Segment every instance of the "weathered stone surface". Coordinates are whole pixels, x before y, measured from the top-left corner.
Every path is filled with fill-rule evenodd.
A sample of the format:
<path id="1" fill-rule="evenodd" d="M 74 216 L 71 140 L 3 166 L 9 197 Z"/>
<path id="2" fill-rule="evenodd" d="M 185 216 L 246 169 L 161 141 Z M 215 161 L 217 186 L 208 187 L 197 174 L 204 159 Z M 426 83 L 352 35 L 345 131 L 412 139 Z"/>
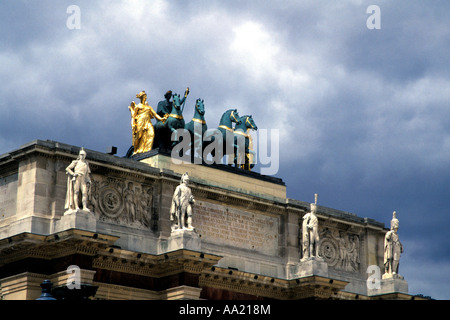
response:
<path id="1" fill-rule="evenodd" d="M 54 231 L 58 232 L 70 229 L 78 229 L 95 232 L 97 231 L 97 221 L 93 213 L 80 210 L 71 210 L 65 212 L 61 219 L 55 222 L 55 226 Z"/>
<path id="2" fill-rule="evenodd" d="M 383 269 L 383 241 L 387 230 L 382 223 L 350 213 L 317 205 L 318 231 L 319 235 L 318 254 L 321 258 L 302 260 L 302 218 L 309 211 L 310 203 L 286 198 L 286 187 L 281 179 L 262 176 L 254 172 L 232 169 L 226 167 L 188 164 L 174 165 L 167 156 L 154 150 L 138 159 L 123 158 L 87 149 L 89 165 L 91 170 L 91 187 L 88 199 L 89 213 L 82 211 L 65 211 L 64 206 L 67 184 L 66 168 L 78 155 L 80 148 L 56 142 L 37 140 L 0 157 L 0 256 L 10 263 L 26 256 L 43 260 L 41 268 L 50 266 L 52 257 L 67 254 L 84 254 L 95 258 L 93 265 L 98 271 L 92 284 L 99 287 L 97 293 L 102 298 L 127 298 L 164 299 L 190 297 L 199 298 L 198 277 L 206 284 L 216 286 L 207 290 L 204 297 L 227 296 L 232 292 L 250 294 L 265 294 L 269 297 L 324 297 L 335 294 L 324 284 L 333 279 L 345 297 L 351 293 L 368 298 L 394 292 L 408 293 L 406 280 L 396 277 L 381 279 L 381 289 L 375 292 L 366 287 L 367 268 L 373 265 Z M 181 174 L 187 172 L 191 178 L 190 187 L 196 202 L 192 206 L 192 225 L 196 230 L 181 230 L 171 233 L 170 209 L 175 188 L 180 184 Z M 107 235 L 111 237 L 98 254 L 99 249 L 83 242 L 68 250 L 59 248 L 57 237 L 72 230 L 87 232 L 84 237 L 94 242 L 97 235 Z M 20 277 L 22 292 L 8 296 L 28 298 L 27 291 L 36 293 L 42 280 L 40 273 L 31 289 L 26 276 Z M 22 243 L 12 240 L 25 234 L 45 236 L 45 250 L 34 248 L 35 240 Z M 189 283 L 178 283 L 170 290 L 156 280 L 161 274 L 173 276 L 177 282 L 185 276 Z M 139 284 L 148 281 L 147 289 L 133 287 L 134 275 L 139 275 Z M 304 291 L 311 276 L 319 291 Z M 132 279 L 122 285 L 107 283 L 110 276 L 120 283 L 122 277 Z M 221 271 L 218 280 L 210 269 L 213 264 Z M 13 274 L 7 274 L 5 282 L 11 283 Z M 186 250 L 190 251 L 177 258 L 170 258 Z M 256 290 L 252 289 L 253 284 L 262 285 Z M 215 258 L 205 262 L 208 254 Z M 178 277 L 179 272 L 190 274 Z M 218 284 L 223 280 L 231 283 Z"/>
<path id="3" fill-rule="evenodd" d="M 268 255 L 276 255 L 278 248 L 278 239 L 280 220 L 275 217 L 262 214 L 258 215 L 254 213 L 220 204 L 216 204 L 205 201 L 198 201 L 194 208 L 194 224 L 197 230 L 202 237 L 202 241 L 208 243 L 219 243 L 224 246 L 232 247 L 250 250 Z"/>
<path id="4" fill-rule="evenodd" d="M 187 230 L 179 229 L 181 230 L 176 230 L 172 232 L 170 237 L 166 241 L 164 240 L 160 241 L 159 249 L 161 253 L 185 249 L 196 251 L 202 251 L 201 240 L 199 234 L 193 230 Z"/>
<path id="5" fill-rule="evenodd" d="M 145 155 L 139 155 L 140 162 L 145 163 L 152 167 L 159 168 L 163 168 L 174 172 L 180 174 L 187 172 L 193 182 L 200 183 L 237 192 L 272 200 L 284 201 L 286 197 L 286 187 L 282 180 L 275 178 L 266 176 L 262 176 L 256 173 L 245 170 L 230 168 L 224 165 L 208 165 L 185 163 L 177 164 L 172 161 L 170 155 L 164 154 L 159 154 L 154 151 Z"/>
<path id="6" fill-rule="evenodd" d="M 328 277 L 328 266 L 324 259 L 320 257 L 316 256 L 314 257 L 310 257 L 299 260 L 301 261 L 297 264 L 290 266 L 289 274 L 289 278 L 291 279 L 304 277 L 318 275 L 316 276 Z"/>
<path id="7" fill-rule="evenodd" d="M 368 289 L 367 295 L 373 296 L 391 293 L 408 293 L 408 283 L 400 276 L 390 274 L 392 275 L 390 275 L 386 277 L 383 276 L 382 280 L 380 281 L 380 285 L 378 289 Z"/>

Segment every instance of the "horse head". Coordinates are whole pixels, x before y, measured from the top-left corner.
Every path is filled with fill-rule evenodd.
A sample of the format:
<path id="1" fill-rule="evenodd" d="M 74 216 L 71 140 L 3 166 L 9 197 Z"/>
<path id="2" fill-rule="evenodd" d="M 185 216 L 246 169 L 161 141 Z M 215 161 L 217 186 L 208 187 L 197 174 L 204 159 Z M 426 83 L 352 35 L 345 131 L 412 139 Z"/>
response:
<path id="1" fill-rule="evenodd" d="M 245 124 L 246 128 L 254 130 L 258 130 L 257 126 L 252 117 L 252 115 L 247 115 L 242 118 L 246 117 L 245 118 Z"/>
<path id="2" fill-rule="evenodd" d="M 205 114 L 204 101 L 205 100 L 198 99 L 197 98 L 196 103 L 195 107 L 199 115 L 203 116 Z"/>
<path id="3" fill-rule="evenodd" d="M 235 122 L 237 126 L 238 125 L 242 123 L 241 122 L 238 111 L 236 110 L 238 109 L 231 109 L 230 116 L 230 118 L 231 122 Z"/>
<path id="4" fill-rule="evenodd" d="M 240 124 L 237 124 L 235 127 L 235 131 L 238 130 L 243 130 L 241 131 L 246 132 L 249 130 L 258 130 L 257 126 L 252 117 L 252 115 L 245 115 L 240 117 Z"/>
<path id="5" fill-rule="evenodd" d="M 173 106 L 176 110 L 180 110 L 181 106 L 181 100 L 180 95 L 175 93 L 174 95 L 173 93 Z"/>

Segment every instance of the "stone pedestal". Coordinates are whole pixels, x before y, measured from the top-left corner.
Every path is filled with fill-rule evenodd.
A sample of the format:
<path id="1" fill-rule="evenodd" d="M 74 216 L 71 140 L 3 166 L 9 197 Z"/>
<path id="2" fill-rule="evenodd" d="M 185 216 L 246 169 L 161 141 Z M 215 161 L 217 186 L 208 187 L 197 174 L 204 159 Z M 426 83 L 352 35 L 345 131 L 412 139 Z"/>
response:
<path id="1" fill-rule="evenodd" d="M 171 158 L 170 154 L 159 154 L 157 149 L 137 156 L 133 156 L 133 158 L 150 166 L 163 170 L 170 170 L 181 175 L 187 171 L 192 182 L 203 184 L 210 186 L 217 187 L 248 194 L 273 201 L 285 201 L 286 197 L 286 185 L 279 179 L 268 176 L 262 176 L 256 173 L 250 171 L 238 169 L 224 165 L 206 165 L 187 163 L 181 163 Z"/>
<path id="2" fill-rule="evenodd" d="M 404 280 L 404 277 L 396 273 L 391 274 L 387 273 L 386 273 L 382 275 L 382 279 L 385 280 L 390 280 L 395 279 Z"/>
<path id="3" fill-rule="evenodd" d="M 167 240 L 161 241 L 160 246 L 160 252 L 167 252 L 174 251 L 182 249 L 186 249 L 196 251 L 201 251 L 201 240 L 199 234 L 195 230 L 183 229 L 172 231 L 170 236 Z"/>
<path id="4" fill-rule="evenodd" d="M 398 274 L 383 274 L 381 282 L 381 293 L 388 293 L 395 292 L 408 293 L 408 284 L 406 280 L 404 280 L 404 277 Z"/>
<path id="5" fill-rule="evenodd" d="M 299 263 L 289 266 L 289 278 L 294 279 L 292 278 L 297 278 L 317 275 L 318 276 L 328 277 L 328 266 L 324 259 L 320 257 L 313 257 L 301 259 Z"/>
<path id="6" fill-rule="evenodd" d="M 408 294 L 408 284 L 404 277 L 400 275 L 396 274 L 383 274 L 380 283 L 379 288 L 368 289 L 368 295 L 375 295 L 393 293 L 403 293 Z"/>
<path id="7" fill-rule="evenodd" d="M 78 210 L 70 210 L 66 211 L 59 221 L 56 221 L 55 226 L 55 232 L 71 229 L 79 229 L 94 232 L 96 233 L 97 221 L 93 213 L 88 211 Z"/>

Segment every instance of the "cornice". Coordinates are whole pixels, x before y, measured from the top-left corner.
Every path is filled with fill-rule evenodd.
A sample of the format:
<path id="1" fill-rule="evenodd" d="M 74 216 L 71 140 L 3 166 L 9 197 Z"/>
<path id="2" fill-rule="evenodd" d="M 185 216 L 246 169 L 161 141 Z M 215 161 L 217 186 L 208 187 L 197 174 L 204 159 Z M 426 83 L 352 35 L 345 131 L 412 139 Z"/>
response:
<path id="1" fill-rule="evenodd" d="M 41 235 L 29 233 L 23 233 L 0 240 L 0 266 L 16 261 L 28 258 L 35 258 L 49 260 L 74 254 L 81 254 L 91 256 L 97 255 L 99 251 L 112 245 L 118 238 L 117 237 L 75 229 L 72 229 L 50 235 Z"/>
<path id="2" fill-rule="evenodd" d="M 199 274 L 205 269 L 210 268 L 219 261 L 222 257 L 220 256 L 187 250 L 179 250 L 163 254 L 157 255 L 142 253 L 138 253 L 131 251 L 116 248 L 112 248 L 99 254 L 94 258 L 93 267 L 96 268 L 157 278 L 171 275 L 183 272 Z"/>
<path id="3" fill-rule="evenodd" d="M 258 296 L 275 299 L 286 300 L 293 300 L 310 298 L 323 299 L 335 298 L 338 292 L 346 286 L 348 282 L 317 276 L 313 276 L 289 280 L 276 278 L 242 271 L 226 269 L 218 267 L 214 267 L 209 270 L 204 271 L 199 278 L 199 286 L 209 287 Z"/>

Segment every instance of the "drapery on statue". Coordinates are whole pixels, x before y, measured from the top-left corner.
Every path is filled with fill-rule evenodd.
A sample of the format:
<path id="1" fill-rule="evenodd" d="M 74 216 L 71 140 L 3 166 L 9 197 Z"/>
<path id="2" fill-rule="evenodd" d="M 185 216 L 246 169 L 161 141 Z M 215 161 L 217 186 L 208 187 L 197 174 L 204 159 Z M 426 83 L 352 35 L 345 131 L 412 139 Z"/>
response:
<path id="1" fill-rule="evenodd" d="M 196 202 L 192 194 L 191 190 L 188 186 L 189 182 L 189 177 L 187 173 L 182 175 L 180 185 L 177 186 L 174 192 L 170 212 L 170 219 L 172 223 L 172 231 L 184 229 L 193 230 L 192 221 L 192 205 Z"/>
<path id="2" fill-rule="evenodd" d="M 133 100 L 128 108 L 131 114 L 132 138 L 132 143 L 134 150 L 134 154 L 147 152 L 152 150 L 155 136 L 154 128 L 150 120 L 154 118 L 164 123 L 169 115 L 160 116 L 156 113 L 151 106 L 148 105 L 146 91 L 142 91 L 135 96 L 140 99 L 140 103 L 137 106 Z"/>
<path id="3" fill-rule="evenodd" d="M 400 241 L 397 233 L 399 226 L 399 221 L 396 217 L 396 211 L 393 212 L 393 217 L 391 221 L 391 229 L 387 232 L 385 236 L 384 249 L 384 260 L 385 274 L 398 274 L 400 256 L 403 251 L 403 247 Z"/>
<path id="4" fill-rule="evenodd" d="M 316 215 L 317 209 L 317 194 L 315 194 L 315 203 L 310 203 L 310 209 L 311 211 L 303 216 L 302 229 L 302 239 L 303 259 L 318 256 L 319 235 L 318 228 L 318 219 Z"/>
<path id="5" fill-rule="evenodd" d="M 88 162 L 85 159 L 87 154 L 83 148 L 82 148 L 77 159 L 71 162 L 71 163 L 66 169 L 66 173 L 68 174 L 67 185 L 67 190 L 65 204 L 65 210 L 79 210 L 79 195 L 81 190 L 82 196 L 82 203 L 83 211 L 89 212 L 87 205 L 88 196 L 90 191 L 90 185 L 91 181 L 90 176 L 90 170 Z"/>

